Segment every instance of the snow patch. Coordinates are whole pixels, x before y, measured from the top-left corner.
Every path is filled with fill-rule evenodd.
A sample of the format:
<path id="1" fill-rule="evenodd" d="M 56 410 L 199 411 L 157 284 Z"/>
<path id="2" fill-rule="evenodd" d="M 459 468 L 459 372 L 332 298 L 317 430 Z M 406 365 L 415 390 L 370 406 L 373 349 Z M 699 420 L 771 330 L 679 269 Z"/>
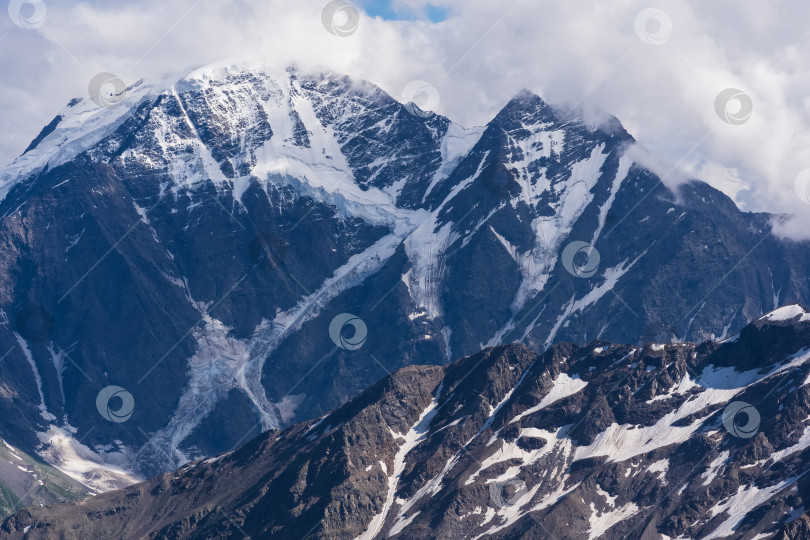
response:
<path id="1" fill-rule="evenodd" d="M 725 512 L 729 517 L 724 521 L 708 535 L 703 540 L 709 540 L 726 537 L 733 533 L 736 528 L 749 512 L 768 500 L 784 488 L 794 483 L 797 478 L 791 478 L 770 487 L 762 488 L 755 486 L 740 486 L 736 494 L 725 501 L 717 504 L 710 510 L 712 518 Z"/>
<path id="2" fill-rule="evenodd" d="M 75 439 L 76 429 L 67 425 L 64 427 L 50 426 L 49 430 L 36 434 L 44 448 L 37 453 L 49 464 L 86 486 L 94 494 L 122 488 L 142 480 L 126 468 L 132 456 L 128 449 L 124 448 L 120 452 L 97 453 Z"/>
<path id="3" fill-rule="evenodd" d="M 430 425 L 438 410 L 438 397 L 442 391 L 440 387 L 431 403 L 420 415 L 418 420 L 405 435 L 391 433 L 398 439 L 403 439 L 394 457 L 394 469 L 388 477 L 388 493 L 381 512 L 372 519 L 365 532 L 356 538 L 356 540 L 372 540 L 380 533 L 394 502 L 395 495 L 399 480 L 405 470 L 406 464 L 405 458 L 419 443 L 426 439 L 429 433 Z M 418 512 L 405 519 L 402 515 L 398 516 L 389 534 L 394 535 L 399 533 L 413 520 Z"/>
<path id="4" fill-rule="evenodd" d="M 708 486 L 715 479 L 722 467 L 728 460 L 730 452 L 727 450 L 722 452 L 710 463 L 708 468 L 701 476 L 704 480 L 702 484 L 704 486 Z"/>
<path id="5" fill-rule="evenodd" d="M 525 417 L 535 413 L 564 398 L 568 397 L 577 393 L 586 387 L 588 383 L 584 381 L 576 374 L 572 377 L 565 373 L 560 373 L 557 378 L 553 381 L 553 386 L 538 404 L 517 415 L 509 423 L 514 423 L 519 421 Z"/>
<path id="6" fill-rule="evenodd" d="M 657 476 L 661 480 L 663 484 L 666 484 L 666 475 L 668 470 L 669 464 L 669 460 L 665 458 L 653 463 L 647 467 L 646 471 Z"/>
<path id="7" fill-rule="evenodd" d="M 635 503 L 629 502 L 621 507 L 601 514 L 594 513 L 589 520 L 590 527 L 589 530 L 589 540 L 594 540 L 600 537 L 610 528 L 616 524 L 633 516 L 639 511 L 639 507 Z"/>
<path id="8" fill-rule="evenodd" d="M 767 314 L 758 320 L 766 320 L 775 322 L 780 321 L 789 321 L 800 317 L 802 322 L 810 320 L 810 314 L 806 313 L 801 306 L 794 304 L 795 305 L 790 305 L 779 308 Z"/>

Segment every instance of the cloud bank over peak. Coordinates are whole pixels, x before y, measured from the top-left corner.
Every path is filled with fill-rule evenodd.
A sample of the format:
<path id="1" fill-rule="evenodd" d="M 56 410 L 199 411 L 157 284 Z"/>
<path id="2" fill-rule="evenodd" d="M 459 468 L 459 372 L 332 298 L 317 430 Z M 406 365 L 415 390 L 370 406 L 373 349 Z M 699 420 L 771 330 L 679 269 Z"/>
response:
<path id="1" fill-rule="evenodd" d="M 806 63 L 810 39 L 805 23 L 810 6 L 799 0 L 754 3 L 682 1 L 562 2 L 558 1 L 406 0 L 356 2 L 237 0 L 122 1 L 117 3 L 31 0 L 20 17 L 0 20 L 0 66 L 5 74 L 0 92 L 0 161 L 10 162 L 70 98 L 87 95 L 88 82 L 99 72 L 112 72 L 128 82 L 168 77 L 223 59 L 260 59 L 263 63 L 282 66 L 294 63 L 303 69 L 327 69 L 374 82 L 398 99 L 413 81 L 425 81 L 435 89 L 435 109 L 467 127 L 485 123 L 524 86 L 557 106 L 574 108 L 595 122 L 613 113 L 664 169 L 703 179 L 729 195 L 745 209 L 790 214 L 794 217 L 775 226 L 775 233 L 796 239 L 810 238 L 810 197 L 799 173 L 810 168 L 810 100 L 803 90 L 810 85 L 810 66 Z M 46 5 L 45 18 L 33 19 L 37 3 Z M 331 29 L 324 23 L 324 9 L 330 10 Z"/>

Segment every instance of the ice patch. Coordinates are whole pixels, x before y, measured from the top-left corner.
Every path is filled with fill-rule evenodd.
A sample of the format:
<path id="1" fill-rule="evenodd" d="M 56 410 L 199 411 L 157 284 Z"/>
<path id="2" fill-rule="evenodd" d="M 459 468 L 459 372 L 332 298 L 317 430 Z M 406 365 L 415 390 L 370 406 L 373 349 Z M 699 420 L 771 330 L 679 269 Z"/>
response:
<path id="1" fill-rule="evenodd" d="M 74 436 L 76 429 L 69 426 L 62 427 L 50 426 L 47 431 L 38 433 L 37 436 L 43 444 L 43 449 L 37 452 L 48 463 L 67 475 L 83 484 L 93 493 L 99 493 L 122 488 L 142 480 L 126 469 L 130 462 L 131 456 L 128 450 L 124 449 L 120 452 L 98 453 L 77 441 Z"/>
<path id="2" fill-rule="evenodd" d="M 32 174 L 47 167 L 53 168 L 69 161 L 76 156 L 94 146 L 112 132 L 136 111 L 136 103 L 156 97 L 164 87 L 161 82 L 154 85 L 138 85 L 129 89 L 127 95 L 128 106 L 107 108 L 99 107 L 88 98 L 83 99 L 74 105 L 63 108 L 59 114 L 62 118 L 54 130 L 33 149 L 18 157 L 0 173 L 0 200 L 5 197 L 13 185 Z"/>
<path id="3" fill-rule="evenodd" d="M 787 321 L 800 318 L 801 323 L 810 320 L 810 314 L 806 313 L 801 306 L 794 304 L 779 308 L 763 316 L 758 320 L 766 320 L 775 322 L 782 321 Z"/>
<path id="4" fill-rule="evenodd" d="M 665 392 L 658 394 L 651 399 L 645 402 L 649 404 L 659 401 L 668 399 L 676 395 L 681 395 L 687 393 L 690 389 L 701 386 L 692 380 L 688 371 L 679 382 Z"/>
<path id="5" fill-rule="evenodd" d="M 556 265 L 559 249 L 575 223 L 593 199 L 592 189 L 596 184 L 601 175 L 601 169 L 609 155 L 604 153 L 604 145 L 600 144 L 593 149 L 590 156 L 572 165 L 570 177 L 555 184 L 553 188 L 559 196 L 559 201 L 553 206 L 554 216 L 541 216 L 531 222 L 535 233 L 535 243 L 522 266 L 522 277 L 521 284 L 513 302 L 513 312 L 519 311 L 532 296 L 543 290 L 548 279 L 550 270 Z M 541 196 L 550 187 L 546 178 L 527 180 L 522 181 L 523 196 L 528 204 L 537 204 Z"/>
<path id="6" fill-rule="evenodd" d="M 639 511 L 639 507 L 635 504 L 630 502 L 621 507 L 601 514 L 594 513 L 589 520 L 590 527 L 589 530 L 589 540 L 594 540 L 600 537 L 609 529 L 616 524 L 633 516 Z"/>
<path id="7" fill-rule="evenodd" d="M 287 424 L 293 419 L 295 410 L 299 407 L 306 397 L 306 394 L 301 394 L 285 396 L 282 400 L 273 404 L 279 414 L 282 423 Z"/>
<path id="8" fill-rule="evenodd" d="M 575 461 L 598 456 L 606 456 L 609 462 L 620 462 L 665 446 L 683 443 L 700 428 L 705 418 L 696 418 L 689 425 L 683 426 L 673 425 L 678 421 L 701 411 L 714 404 L 725 402 L 741 391 L 741 388 L 727 390 L 707 389 L 683 403 L 679 408 L 670 412 L 651 426 L 641 427 L 628 424 L 619 425 L 614 423 L 596 437 L 591 445 L 578 447 L 575 453 Z"/>
<path id="9" fill-rule="evenodd" d="M 429 185 L 422 200 L 424 202 L 437 184 L 448 176 L 464 157 L 468 154 L 477 143 L 484 131 L 486 127 L 475 127 L 466 129 L 457 124 L 451 123 L 442 141 L 441 146 L 442 164 L 436 172 Z"/>
<path id="10" fill-rule="evenodd" d="M 538 404 L 517 415 L 509 423 L 514 423 L 519 421 L 525 417 L 535 413 L 564 398 L 568 397 L 577 393 L 586 387 L 588 383 L 582 380 L 576 374 L 572 377 L 565 373 L 560 373 L 557 378 L 553 381 L 553 386 Z"/>
<path id="11" fill-rule="evenodd" d="M 615 508 L 615 503 L 618 495 L 611 496 L 609 493 L 602 489 L 600 485 L 596 484 L 595 489 L 596 493 L 606 499 L 606 505 L 612 508 Z"/>
<path id="12" fill-rule="evenodd" d="M 56 420 L 55 416 L 48 412 L 45 401 L 42 385 L 42 380 L 35 361 L 25 339 L 15 331 L 14 334 L 21 349 L 32 370 L 37 388 L 40 401 L 38 407 L 40 410 L 40 415 L 47 421 L 51 422 Z"/>
<path id="13" fill-rule="evenodd" d="M 711 509 L 711 517 L 717 516 L 725 511 L 730 516 L 708 535 L 703 540 L 711 540 L 715 538 L 721 538 L 731 535 L 748 513 L 771 498 L 779 491 L 795 482 L 797 478 L 791 478 L 780 483 L 766 488 L 760 488 L 756 486 L 739 486 L 737 493 L 725 501 L 717 504 Z"/>
<path id="14" fill-rule="evenodd" d="M 666 484 L 666 475 L 668 470 L 669 464 L 669 460 L 665 458 L 652 463 L 646 470 L 650 473 L 654 474 L 661 480 L 663 484 Z"/>
<path id="15" fill-rule="evenodd" d="M 722 452 L 710 463 L 708 469 L 700 475 L 704 480 L 702 484 L 704 486 L 708 486 L 716 477 L 724 464 L 729 459 L 730 452 L 727 450 Z"/>
<path id="16" fill-rule="evenodd" d="M 790 455 L 803 451 L 809 447 L 810 447 L 810 426 L 805 426 L 803 433 L 799 440 L 791 446 L 781 450 L 772 452 L 770 458 L 774 463 L 779 461 Z"/>
<path id="17" fill-rule="evenodd" d="M 439 289 L 445 274 L 444 253 L 448 247 L 458 236 L 452 233 L 452 223 L 448 223 L 437 230 L 436 225 L 437 214 L 433 214 L 418 227 L 404 242 L 404 246 L 409 259 L 413 266 L 407 274 L 408 286 L 411 296 L 418 308 L 425 311 L 429 319 L 436 319 L 442 315 Z"/>
<path id="18" fill-rule="evenodd" d="M 739 372 L 733 367 L 706 366 L 697 381 L 704 391 L 690 397 L 678 408 L 671 411 L 657 421 L 654 425 L 641 427 L 628 424 L 619 425 L 614 423 L 596 437 L 590 446 L 577 447 L 574 461 L 597 456 L 607 456 L 609 462 L 620 462 L 665 446 L 683 443 L 697 431 L 710 414 L 696 418 L 688 425 L 673 425 L 684 418 L 694 415 L 715 404 L 725 403 L 751 385 L 759 382 L 805 362 L 810 358 L 810 354 L 805 349 L 788 358 L 785 363 L 775 366 L 765 373 L 761 373 L 757 370 Z"/>
<path id="19" fill-rule="evenodd" d="M 626 179 L 630 169 L 633 164 L 633 159 L 627 154 L 623 154 L 620 159 L 616 175 L 611 186 L 610 194 L 604 204 L 600 207 L 598 219 L 598 225 L 591 242 L 591 247 L 594 247 L 604 227 L 608 213 L 614 201 L 623 181 Z"/>
<path id="20" fill-rule="evenodd" d="M 355 540 L 372 540 L 379 534 L 394 503 L 395 495 L 399 480 L 405 469 L 406 464 L 405 459 L 409 452 L 428 436 L 431 422 L 438 411 L 438 397 L 442 391 L 440 387 L 431 403 L 420 415 L 418 420 L 405 435 L 392 433 L 396 439 L 403 439 L 394 457 L 394 469 L 388 477 L 388 492 L 381 512 L 372 519 L 364 533 L 358 536 Z M 389 534 L 395 535 L 407 526 L 414 518 L 415 514 L 406 519 L 399 515 Z"/>
<path id="21" fill-rule="evenodd" d="M 613 289 L 621 277 L 635 265 L 646 253 L 646 250 L 634 260 L 628 264 L 628 259 L 614 267 L 605 270 L 603 282 L 589 291 L 585 296 L 576 301 L 574 296 L 559 317 L 545 342 L 545 346 L 549 347 L 554 340 L 559 330 L 570 316 L 578 312 L 582 312 L 588 307 L 599 301 L 605 294 Z"/>
<path id="22" fill-rule="evenodd" d="M 76 246 L 81 239 L 86 229 L 83 228 L 81 232 L 75 235 L 68 237 L 68 244 L 65 249 L 66 255 L 72 248 Z"/>

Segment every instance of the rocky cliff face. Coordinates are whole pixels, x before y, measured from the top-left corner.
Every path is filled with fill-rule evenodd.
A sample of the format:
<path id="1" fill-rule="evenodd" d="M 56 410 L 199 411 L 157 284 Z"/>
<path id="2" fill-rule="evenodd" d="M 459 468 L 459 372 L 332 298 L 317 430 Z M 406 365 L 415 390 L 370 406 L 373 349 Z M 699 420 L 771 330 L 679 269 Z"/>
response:
<path id="1" fill-rule="evenodd" d="M 801 516 L 808 504 L 808 464 L 810 435 L 810 315 L 795 305 L 765 315 L 722 343 L 619 345 L 598 341 L 582 346 L 559 343 L 540 355 L 521 345 L 493 347 L 445 366 L 417 366 L 400 369 L 327 416 L 258 437 L 239 450 L 196 462 L 147 482 L 71 504 L 28 509 L 5 521 L 0 529 L 6 538 L 94 537 L 99 538 L 405 538 L 755 538 L 803 538 L 808 518 Z"/>
<path id="2" fill-rule="evenodd" d="M 5 196 L 0 205 L 0 346 L 3 350 L 0 434 L 14 446 L 40 455 L 99 492 L 237 447 L 261 432 L 319 416 L 344 403 L 385 374 L 410 364 L 444 363 L 487 347 L 521 340 L 538 351 L 563 340 L 582 344 L 596 338 L 623 343 L 686 341 L 729 336 L 748 321 L 786 302 L 809 302 L 807 245 L 782 243 L 769 235 L 769 215 L 741 213 L 726 197 L 701 182 L 688 183 L 676 195 L 636 159 L 640 152 L 617 120 L 594 128 L 525 92 L 516 96 L 486 127 L 465 129 L 440 116 L 402 105 L 373 85 L 334 75 L 269 70 L 251 66 L 211 66 L 169 82 L 134 84 L 118 107 L 105 108 L 88 99 L 72 101 L 0 178 Z"/>

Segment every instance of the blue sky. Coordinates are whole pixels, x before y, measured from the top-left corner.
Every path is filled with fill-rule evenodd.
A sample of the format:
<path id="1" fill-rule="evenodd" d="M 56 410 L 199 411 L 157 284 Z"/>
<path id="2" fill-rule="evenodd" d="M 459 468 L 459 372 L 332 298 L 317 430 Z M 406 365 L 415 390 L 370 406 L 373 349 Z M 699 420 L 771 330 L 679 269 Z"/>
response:
<path id="1" fill-rule="evenodd" d="M 364 0 L 358 4 L 372 17 L 379 17 L 385 20 L 405 20 L 426 19 L 435 23 L 440 22 L 448 18 L 450 11 L 449 9 L 431 4 L 426 4 L 422 13 L 405 6 L 395 10 L 390 0 Z"/>

